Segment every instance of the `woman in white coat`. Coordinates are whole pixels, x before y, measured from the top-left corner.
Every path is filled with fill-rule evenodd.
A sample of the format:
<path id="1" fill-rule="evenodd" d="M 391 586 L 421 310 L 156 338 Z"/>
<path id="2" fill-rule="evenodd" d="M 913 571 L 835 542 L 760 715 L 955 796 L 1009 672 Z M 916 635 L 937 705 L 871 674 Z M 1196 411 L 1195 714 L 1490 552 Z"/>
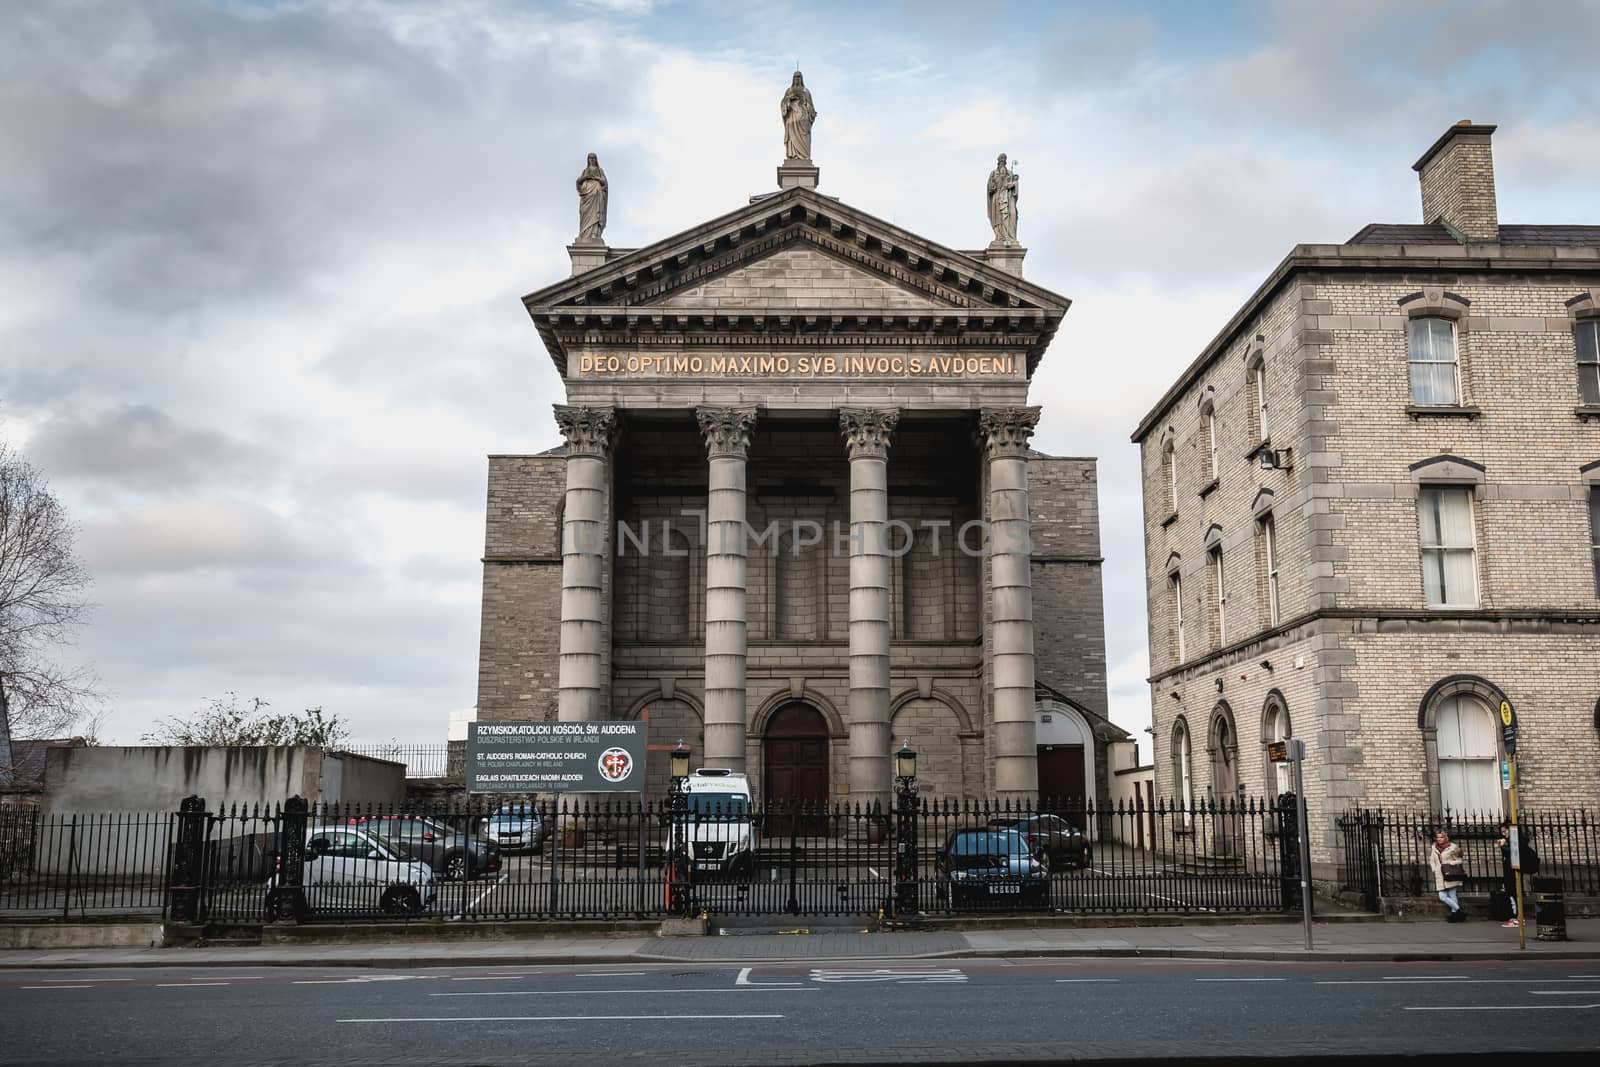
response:
<path id="1" fill-rule="evenodd" d="M 1459 845 L 1452 842 L 1444 829 L 1436 831 L 1433 848 L 1430 852 L 1429 861 L 1439 899 L 1450 908 L 1447 922 L 1463 922 L 1466 916 L 1457 894 L 1466 879 L 1463 852 Z"/>

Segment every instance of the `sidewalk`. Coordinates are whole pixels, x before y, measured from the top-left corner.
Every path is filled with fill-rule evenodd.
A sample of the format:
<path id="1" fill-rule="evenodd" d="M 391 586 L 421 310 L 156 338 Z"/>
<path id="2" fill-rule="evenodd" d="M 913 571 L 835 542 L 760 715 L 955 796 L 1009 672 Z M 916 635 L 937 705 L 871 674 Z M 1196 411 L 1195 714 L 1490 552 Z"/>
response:
<path id="1" fill-rule="evenodd" d="M 1600 919 L 1579 919 L 1568 922 L 1569 942 L 1539 942 L 1530 929 L 1526 951 L 1518 951 L 1517 932 L 1487 921 L 1452 925 L 1441 922 L 1391 921 L 1317 923 L 1314 933 L 1316 949 L 1308 954 L 1303 947 L 1303 928 L 1297 923 L 1255 923 L 1164 926 L 870 932 L 851 927 L 819 928 L 817 932 L 696 937 L 545 937 L 490 941 L 422 941 L 345 944 L 305 944 L 238 947 L 15 950 L 0 952 L 0 969 L 109 967 L 288 966 L 406 968 L 450 966 L 690 962 L 772 963 L 824 959 L 917 959 L 959 957 L 1156 957 L 1265 960 L 1513 960 L 1600 959 Z"/>

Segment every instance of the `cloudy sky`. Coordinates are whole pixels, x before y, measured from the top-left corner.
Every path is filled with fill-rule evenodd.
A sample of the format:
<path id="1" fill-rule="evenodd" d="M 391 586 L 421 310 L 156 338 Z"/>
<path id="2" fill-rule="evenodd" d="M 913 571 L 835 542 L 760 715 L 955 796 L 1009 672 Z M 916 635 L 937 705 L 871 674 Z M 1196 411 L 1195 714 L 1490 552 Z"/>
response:
<path id="1" fill-rule="evenodd" d="M 568 273 L 564 246 L 576 231 L 573 179 L 595 150 L 611 180 L 609 242 L 641 246 L 737 207 L 771 186 L 782 145 L 776 102 L 798 62 L 820 110 L 813 141 L 825 192 L 951 247 L 979 247 L 988 240 L 981 187 L 997 150 L 1019 159 L 1028 277 L 1075 300 L 1033 386 L 1047 413 L 1035 443 L 1051 453 L 1099 455 L 1113 716 L 1132 730 L 1148 722 L 1137 459 L 1127 435 L 1158 395 L 1294 243 L 1344 240 L 1368 221 L 1422 221 L 1412 161 L 1455 119 L 1498 123 L 1496 162 L 1504 222 L 1600 223 L 1600 89 L 1589 32 L 1600 20 L 1596 2 L 1043 4 L 616 1 L 298 2 L 63 1 L 11 9 L 0 42 L 0 432 L 42 467 L 79 521 L 97 609 L 73 656 L 94 666 L 109 698 L 106 738 L 131 743 L 155 720 L 230 690 L 289 710 L 315 704 L 348 717 L 359 740 L 441 740 L 448 713 L 474 703 L 486 453 L 541 450 L 559 442 L 549 413 L 561 385 L 517 298 Z"/>

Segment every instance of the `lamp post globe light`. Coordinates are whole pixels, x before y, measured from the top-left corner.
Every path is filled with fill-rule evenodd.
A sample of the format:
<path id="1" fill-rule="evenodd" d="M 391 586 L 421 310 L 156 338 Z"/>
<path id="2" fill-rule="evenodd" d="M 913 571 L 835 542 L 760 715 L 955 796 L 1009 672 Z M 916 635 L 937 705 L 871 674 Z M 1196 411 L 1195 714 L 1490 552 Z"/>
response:
<path id="1" fill-rule="evenodd" d="M 681 737 L 670 755 L 670 865 L 668 873 L 669 895 L 669 910 L 675 915 L 688 915 L 691 899 L 690 889 L 691 867 L 689 856 L 686 783 L 690 773 L 691 749 Z"/>
<path id="2" fill-rule="evenodd" d="M 918 797 L 915 783 L 917 754 L 907 738 L 895 755 L 895 776 L 899 786 L 897 800 L 895 913 L 898 918 L 913 915 L 918 911 L 917 836 L 917 819 Z"/>

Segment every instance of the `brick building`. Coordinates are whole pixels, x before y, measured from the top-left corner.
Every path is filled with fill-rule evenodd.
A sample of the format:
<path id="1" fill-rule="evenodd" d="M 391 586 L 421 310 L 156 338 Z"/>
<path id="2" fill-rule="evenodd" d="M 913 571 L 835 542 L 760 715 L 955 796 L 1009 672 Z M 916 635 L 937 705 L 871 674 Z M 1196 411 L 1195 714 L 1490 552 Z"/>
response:
<path id="1" fill-rule="evenodd" d="M 1326 863 L 1334 849 L 1333 818 L 1342 808 L 1382 807 L 1432 811 L 1503 810 L 1498 711 L 1508 701 L 1519 716 L 1518 767 L 1523 807 L 1563 807 L 1600 802 L 1600 375 L 1600 226 L 1499 225 L 1491 149 L 1492 125 L 1452 126 L 1419 160 L 1423 224 L 1369 224 L 1344 244 L 1295 247 L 1141 422 L 1132 438 L 1141 446 L 1157 796 L 1203 800 L 1276 794 L 1285 784 L 1263 750 L 1273 737 L 1296 736 L 1308 745 L 1307 788 L 1317 860 Z"/>
<path id="2" fill-rule="evenodd" d="M 567 443 L 546 453 L 489 457 L 478 720 L 648 718 L 651 745 L 689 740 L 697 763 L 749 772 L 758 797 L 882 802 L 891 787 L 890 751 L 908 737 L 917 749 L 924 797 L 1035 796 L 1102 800 L 1110 794 L 1106 745 L 1127 735 L 1107 720 L 1095 460 L 1047 456 L 1027 446 L 1040 412 L 1027 404 L 1029 383 L 1070 301 L 1021 278 L 1022 249 L 1011 243 L 969 253 L 945 248 L 816 192 L 816 167 L 789 163 L 779 169 L 779 189 L 711 222 L 637 250 L 572 244 L 573 276 L 525 297 L 525 306 L 566 386 L 555 419 Z M 653 797 L 665 794 L 666 760 L 653 755 L 647 775 Z"/>

